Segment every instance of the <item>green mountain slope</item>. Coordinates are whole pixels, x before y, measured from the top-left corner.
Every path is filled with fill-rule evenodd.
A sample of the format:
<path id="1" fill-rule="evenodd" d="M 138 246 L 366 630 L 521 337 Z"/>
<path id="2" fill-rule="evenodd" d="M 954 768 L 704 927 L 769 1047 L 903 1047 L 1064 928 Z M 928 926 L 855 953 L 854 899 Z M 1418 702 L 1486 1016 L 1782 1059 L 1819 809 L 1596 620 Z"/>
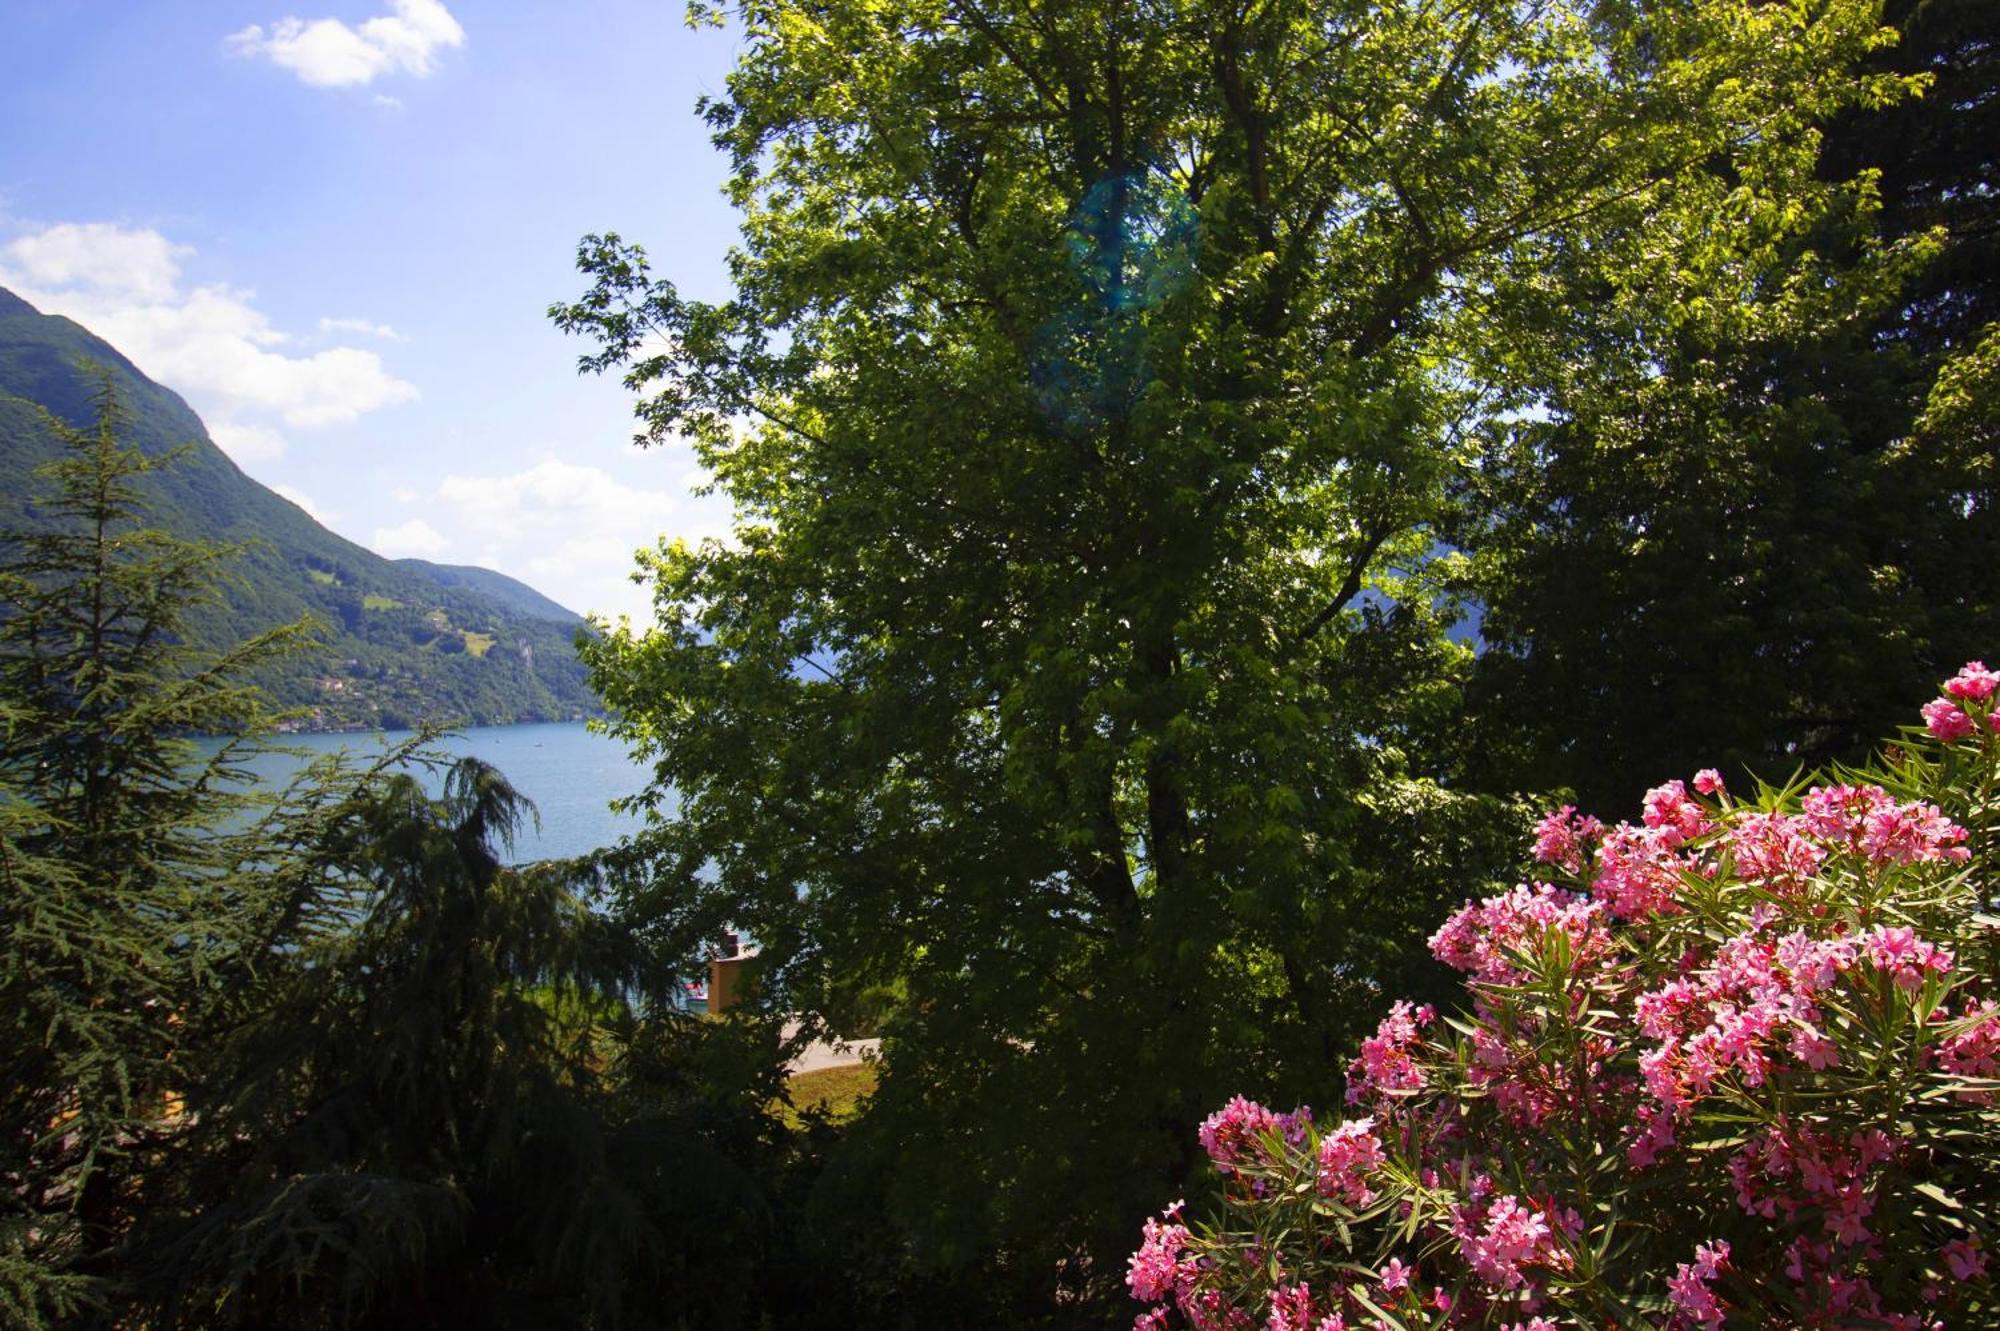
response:
<path id="1" fill-rule="evenodd" d="M 436 564 L 413 557 L 393 561 L 397 566 L 415 571 L 443 587 L 473 589 L 525 619 L 540 619 L 574 626 L 583 623 L 583 617 L 513 578 L 479 566 Z"/>
<path id="2" fill-rule="evenodd" d="M 580 618 L 519 582 L 485 569 L 388 560 L 323 528 L 296 505 L 247 477 L 209 438 L 200 420 L 179 396 L 148 379 L 110 345 L 68 319 L 45 314 L 0 288 L 0 478 L 0 529 L 38 525 L 33 471 L 57 451 L 38 407 L 78 426 L 91 421 L 91 381 L 78 365 L 85 358 L 111 368 L 131 418 L 127 437 L 150 454 L 191 443 L 191 456 L 153 477 L 153 520 L 189 537 L 253 543 L 237 565 L 238 580 L 197 627 L 219 644 L 309 613 L 326 626 L 325 645 L 285 665 L 262 681 L 281 705 L 310 708 L 313 729 L 395 727 L 426 720 L 466 725 L 577 718 L 594 706 L 571 642 Z"/>

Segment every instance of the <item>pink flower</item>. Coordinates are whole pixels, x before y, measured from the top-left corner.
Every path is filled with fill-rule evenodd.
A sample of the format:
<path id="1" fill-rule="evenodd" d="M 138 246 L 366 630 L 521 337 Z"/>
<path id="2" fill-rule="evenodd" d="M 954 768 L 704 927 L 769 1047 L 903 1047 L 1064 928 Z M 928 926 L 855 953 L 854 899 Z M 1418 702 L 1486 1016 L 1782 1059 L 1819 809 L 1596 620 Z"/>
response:
<path id="1" fill-rule="evenodd" d="M 1641 1105 L 1634 1111 L 1641 1130 L 1627 1146 L 1627 1159 L 1634 1168 L 1642 1169 L 1654 1164 L 1668 1148 L 1675 1144 L 1677 1137 L 1674 1114 L 1652 1105 Z"/>
<path id="2" fill-rule="evenodd" d="M 1975 1002 L 1968 998 L 1963 1007 L 1957 1032 L 1940 1042 L 1935 1051 L 1936 1062 L 1949 1075 L 1968 1078 L 1989 1079 L 2000 1077 L 2000 1005 L 1990 1000 Z M 1986 1104 L 1992 1102 L 1993 1092 L 1980 1090 L 1965 1090 L 1958 1093 L 1958 1098 L 1971 1103 Z"/>
<path id="3" fill-rule="evenodd" d="M 1464 1259 L 1476 1274 L 1493 1286 L 1506 1291 L 1526 1284 L 1523 1266 L 1560 1264 L 1561 1256 L 1545 1215 L 1510 1195 L 1496 1198 L 1486 1210 L 1483 1226 L 1469 1219 L 1462 1210 L 1454 1220 L 1454 1232 Z"/>
<path id="4" fill-rule="evenodd" d="M 1987 1269 L 1987 1259 L 1984 1252 L 1980 1235 L 1975 1233 L 1968 1239 L 1958 1239 L 1946 1244 L 1942 1251 L 1942 1255 L 1954 1278 L 1960 1281 L 1972 1280 L 1984 1275 Z"/>
<path id="5" fill-rule="evenodd" d="M 1260 1138 L 1280 1126 L 1278 1115 L 1238 1094 L 1223 1108 L 1204 1121 L 1198 1132 L 1199 1141 L 1219 1170 L 1227 1176 L 1239 1162 L 1261 1157 L 1263 1148 Z"/>
<path id="6" fill-rule="evenodd" d="M 1862 937 L 1861 943 L 1870 960 L 1879 969 L 1892 975 L 1899 987 L 1911 992 L 1921 989 L 1925 973 L 1949 974 L 1956 962 L 1951 952 L 1917 936 L 1911 927 L 1879 926 Z"/>
<path id="7" fill-rule="evenodd" d="M 1622 823 L 1605 837 L 1598 850 L 1596 872 L 1591 885 L 1592 894 L 1619 920 L 1631 920 L 1678 912 L 1677 897 L 1682 873 L 1694 867 L 1677 852 L 1683 838 L 1675 827 L 1641 829 Z"/>
<path id="8" fill-rule="evenodd" d="M 1518 886 L 1508 893 L 1460 908 L 1430 940 L 1431 951 L 1442 962 L 1491 984 L 1513 984 L 1524 978 L 1507 953 L 1530 949 L 1545 934 L 1559 930 L 1569 935 L 1573 962 L 1579 968 L 1609 952 L 1610 941 L 1596 920 L 1601 911 L 1596 903 L 1544 883 Z"/>
<path id="9" fill-rule="evenodd" d="M 1716 1278 L 1721 1266 L 1729 1257 L 1730 1245 L 1724 1241 L 1697 1246 L 1695 1262 L 1679 1264 L 1676 1275 L 1668 1281 L 1670 1296 L 1677 1309 L 1688 1318 L 1710 1328 L 1720 1327 L 1724 1319 L 1721 1306 L 1708 1284 Z"/>
<path id="10" fill-rule="evenodd" d="M 1846 940 L 1815 940 L 1804 932 L 1795 930 L 1779 941 L 1775 959 L 1787 972 L 1797 993 L 1806 998 L 1830 986 L 1855 963 L 1856 953 L 1854 945 Z"/>
<path id="11" fill-rule="evenodd" d="M 1738 874 L 1747 881 L 1760 884 L 1780 893 L 1801 891 L 1811 880 L 1825 858 L 1826 851 L 1805 836 L 1806 819 L 1777 813 L 1751 813 L 1734 820 L 1729 836 Z"/>
<path id="12" fill-rule="evenodd" d="M 1380 1285 L 1385 1294 L 1392 1296 L 1399 1295 L 1409 1289 L 1415 1269 L 1404 1265 L 1400 1258 L 1392 1257 L 1382 1268 L 1380 1274 Z"/>
<path id="13" fill-rule="evenodd" d="M 1952 697 L 1965 701 L 1987 701 L 2000 686 L 2000 672 L 1989 671 L 1981 661 L 1971 661 L 1966 664 L 1958 674 L 1944 684 L 1944 691 Z"/>
<path id="14" fill-rule="evenodd" d="M 1363 1041 L 1359 1057 L 1350 1065 L 1347 1099 L 1350 1104 L 1395 1093 L 1415 1091 L 1425 1086 L 1425 1075 L 1415 1056 L 1421 1049 L 1420 1030 L 1434 1018 L 1434 1010 L 1428 1005 L 1416 1007 L 1406 1001 L 1397 1001 L 1380 1024 L 1375 1035 Z"/>
<path id="15" fill-rule="evenodd" d="M 1973 728 L 1970 718 L 1948 698 L 1941 697 L 1924 705 L 1921 710 L 1928 732 L 1934 737 L 1946 743 L 1953 743 L 1970 734 Z"/>
<path id="16" fill-rule="evenodd" d="M 1862 849 L 1872 863 L 1909 864 L 1931 862 L 1964 863 L 1971 853 L 1961 844 L 1967 837 L 1966 830 L 1953 824 L 1934 806 L 1919 801 L 1907 804 L 1877 807 L 1865 817 L 1862 835 Z"/>
<path id="17" fill-rule="evenodd" d="M 1675 844 L 1698 837 L 1711 826 L 1703 808 L 1688 797 L 1685 785 L 1677 779 L 1650 790 L 1644 798 L 1642 821 L 1646 827 L 1670 833 Z"/>
<path id="18" fill-rule="evenodd" d="M 1694 779 L 1694 786 L 1697 792 L 1705 796 L 1712 796 L 1724 790 L 1724 782 L 1719 772 L 1711 767 L 1699 770 Z"/>
<path id="19" fill-rule="evenodd" d="M 1273 1291 L 1270 1310 L 1265 1325 L 1267 1331 L 1315 1331 L 1315 1304 L 1311 1289 L 1303 1282 L 1288 1286 L 1280 1286 Z"/>
<path id="20" fill-rule="evenodd" d="M 1873 785 L 1842 785 L 1812 787 L 1803 799 L 1800 816 L 1807 831 L 1827 845 L 1844 848 L 1858 847 L 1869 816 L 1881 808 L 1894 806 L 1894 802 L 1885 790 Z"/>
<path id="21" fill-rule="evenodd" d="M 1376 1196 L 1365 1180 L 1365 1174 L 1383 1166 L 1385 1158 L 1371 1118 L 1345 1122 L 1323 1139 L 1318 1152 L 1317 1188 L 1322 1196 L 1340 1198 L 1352 1207 L 1365 1207 Z"/>
<path id="22" fill-rule="evenodd" d="M 1532 855 L 1537 862 L 1557 865 L 1575 874 L 1582 871 L 1597 840 L 1604 831 L 1603 824 L 1594 817 L 1578 816 L 1574 805 L 1566 804 L 1546 815 L 1537 826 Z"/>
<path id="23" fill-rule="evenodd" d="M 1142 1247 L 1129 1258 L 1127 1283 L 1133 1297 L 1141 1302 L 1158 1302 L 1174 1291 L 1182 1271 L 1180 1255 L 1188 1245 L 1190 1234 L 1185 1226 L 1148 1219 L 1144 1224 Z M 1181 1204 L 1177 1203 L 1164 1214 L 1169 1221 L 1178 1213 Z"/>
<path id="24" fill-rule="evenodd" d="M 1822 1071 L 1839 1064 L 1838 1049 L 1832 1040 L 1811 1026 L 1801 1025 L 1794 1032 L 1790 1046 L 1791 1051 L 1799 1060 L 1815 1070 Z"/>

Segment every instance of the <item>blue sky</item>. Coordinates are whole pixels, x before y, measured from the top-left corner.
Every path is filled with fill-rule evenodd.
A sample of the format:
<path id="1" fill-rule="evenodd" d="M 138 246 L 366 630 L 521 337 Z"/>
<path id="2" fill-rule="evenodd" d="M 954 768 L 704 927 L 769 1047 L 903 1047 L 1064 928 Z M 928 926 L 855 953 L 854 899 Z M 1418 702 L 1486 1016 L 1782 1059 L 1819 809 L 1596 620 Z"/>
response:
<path id="1" fill-rule="evenodd" d="M 617 382 L 576 377 L 577 344 L 547 324 L 545 306 L 583 290 L 572 255 L 582 233 L 610 228 L 647 245 L 657 269 L 691 295 L 720 296 L 736 217 L 719 195 L 726 167 L 692 110 L 699 95 L 719 92 L 735 50 L 731 34 L 685 28 L 676 0 L 0 0 L 0 284 L 91 327 L 195 406 L 220 442 L 250 474 L 302 503 L 338 532 L 387 554 L 484 564 L 523 579 L 575 609 L 641 615 L 645 598 L 626 579 L 632 550 L 664 534 L 695 538 L 727 529 L 723 502 L 687 493 L 700 476 L 686 448 L 632 448 L 629 399 Z"/>

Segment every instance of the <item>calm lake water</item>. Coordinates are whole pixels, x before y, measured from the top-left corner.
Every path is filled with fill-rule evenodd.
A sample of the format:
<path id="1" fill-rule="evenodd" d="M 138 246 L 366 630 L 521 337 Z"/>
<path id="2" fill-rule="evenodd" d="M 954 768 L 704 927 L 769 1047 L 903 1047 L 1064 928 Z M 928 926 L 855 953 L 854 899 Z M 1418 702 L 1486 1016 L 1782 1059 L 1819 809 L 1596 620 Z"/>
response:
<path id="1" fill-rule="evenodd" d="M 622 743 L 590 732 L 578 722 L 469 728 L 439 741 L 436 747 L 450 754 L 476 757 L 495 767 L 536 806 L 541 826 L 525 826 L 508 859 L 518 862 L 578 855 L 611 844 L 643 824 L 639 815 L 616 816 L 609 807 L 611 800 L 641 791 L 649 773 L 629 758 Z M 305 751 L 306 759 L 270 753 L 250 766 L 266 779 L 284 780 L 308 759 L 344 749 L 363 757 L 411 737 L 408 731 L 297 735 L 282 737 L 285 745 Z"/>

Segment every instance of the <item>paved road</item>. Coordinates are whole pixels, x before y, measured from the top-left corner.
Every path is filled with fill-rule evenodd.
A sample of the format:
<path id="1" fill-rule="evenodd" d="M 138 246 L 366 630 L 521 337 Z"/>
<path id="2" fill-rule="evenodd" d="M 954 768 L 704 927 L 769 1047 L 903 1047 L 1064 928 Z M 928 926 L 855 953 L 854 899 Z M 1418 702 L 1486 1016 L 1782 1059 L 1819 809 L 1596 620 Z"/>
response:
<path id="1" fill-rule="evenodd" d="M 844 1042 L 817 1040 L 808 1045 L 788 1066 L 787 1073 L 793 1075 L 830 1068 L 855 1065 L 879 1055 L 880 1039 L 864 1039 Z M 785 1035 L 788 1040 L 796 1031 L 796 1024 L 787 1023 Z"/>

